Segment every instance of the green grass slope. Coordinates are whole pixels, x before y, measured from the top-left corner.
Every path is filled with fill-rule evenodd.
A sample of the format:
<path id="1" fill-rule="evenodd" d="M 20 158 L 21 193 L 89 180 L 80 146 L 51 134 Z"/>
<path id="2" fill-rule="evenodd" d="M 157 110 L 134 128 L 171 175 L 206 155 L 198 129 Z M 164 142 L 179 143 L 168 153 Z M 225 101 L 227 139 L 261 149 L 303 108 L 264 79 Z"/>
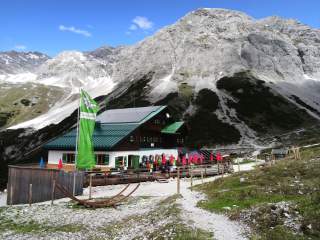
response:
<path id="1" fill-rule="evenodd" d="M 64 93 L 62 89 L 57 87 L 47 86 L 40 84 L 26 83 L 18 84 L 14 84 L 4 83 L 0 85 L 0 129 L 14 125 L 34 118 L 48 111 L 55 103 L 61 99 Z"/>
<path id="2" fill-rule="evenodd" d="M 239 219 L 250 225 L 253 231 L 252 239 L 274 240 L 279 239 L 283 240 L 288 239 L 320 239 L 320 147 L 302 150 L 302 160 L 299 161 L 291 159 L 278 161 L 275 165 L 261 168 L 251 171 L 238 173 L 228 177 L 209 183 L 200 186 L 197 188 L 208 196 L 207 200 L 199 203 L 200 206 L 210 211 L 223 212 L 227 213 L 232 219 Z"/>

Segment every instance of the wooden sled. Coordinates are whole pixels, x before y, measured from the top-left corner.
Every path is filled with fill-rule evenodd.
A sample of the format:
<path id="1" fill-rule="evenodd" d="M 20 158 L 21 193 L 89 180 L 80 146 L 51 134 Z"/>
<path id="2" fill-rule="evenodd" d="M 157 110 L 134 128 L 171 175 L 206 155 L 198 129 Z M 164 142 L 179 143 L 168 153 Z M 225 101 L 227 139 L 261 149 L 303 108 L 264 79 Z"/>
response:
<path id="1" fill-rule="evenodd" d="M 131 185 L 129 184 L 122 189 L 119 193 L 107 199 L 101 200 L 97 200 L 91 199 L 83 200 L 76 197 L 71 193 L 63 186 L 57 183 L 56 188 L 63 194 L 67 197 L 73 200 L 79 204 L 89 208 L 95 208 L 110 207 L 114 207 L 121 202 L 125 200 L 137 190 L 140 185 L 140 183 L 136 185 L 134 189 L 126 195 L 122 195 L 122 193 Z"/>

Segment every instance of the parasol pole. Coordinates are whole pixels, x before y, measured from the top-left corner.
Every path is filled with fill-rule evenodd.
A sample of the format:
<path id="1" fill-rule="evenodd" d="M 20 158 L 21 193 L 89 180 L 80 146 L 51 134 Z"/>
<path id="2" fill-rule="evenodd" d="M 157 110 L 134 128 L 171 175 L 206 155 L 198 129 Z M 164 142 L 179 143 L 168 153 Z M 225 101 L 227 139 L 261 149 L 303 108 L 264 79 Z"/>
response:
<path id="1" fill-rule="evenodd" d="M 80 112 L 81 96 L 81 91 L 82 89 L 81 88 L 79 89 L 80 93 L 79 104 L 78 108 L 77 121 L 77 127 L 76 138 L 75 155 L 74 169 L 73 176 L 73 196 L 75 196 L 75 192 L 76 178 L 76 167 L 78 152 L 78 148 L 79 132 L 79 126 Z"/>

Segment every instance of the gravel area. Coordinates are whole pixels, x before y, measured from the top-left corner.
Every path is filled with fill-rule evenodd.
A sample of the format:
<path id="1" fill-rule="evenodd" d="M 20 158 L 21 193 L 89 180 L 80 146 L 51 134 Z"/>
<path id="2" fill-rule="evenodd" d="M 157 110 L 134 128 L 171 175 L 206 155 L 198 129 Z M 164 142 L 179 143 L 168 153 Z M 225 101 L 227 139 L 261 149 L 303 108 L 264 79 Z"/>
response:
<path id="1" fill-rule="evenodd" d="M 43 227 L 47 225 L 49 229 L 40 230 L 36 234 L 32 232 L 14 232 L 9 229 L 0 233 L 0 239 L 88 239 L 111 238 L 104 230 L 100 230 L 108 226 L 131 217 L 147 215 L 156 209 L 159 202 L 177 193 L 176 179 L 169 179 L 168 183 L 150 182 L 143 182 L 127 203 L 121 205 L 116 208 L 104 208 L 93 210 L 80 207 L 75 207 L 68 198 L 60 199 L 55 201 L 52 207 L 49 202 L 34 204 L 30 207 L 27 205 L 21 205 L 10 207 L 0 209 L 0 220 L 8 220 L 13 222 L 18 225 L 39 224 Z M 218 240 L 227 239 L 241 240 L 246 239 L 247 228 L 237 222 L 232 221 L 225 216 L 218 214 L 212 213 L 197 207 L 197 202 L 205 198 L 201 193 L 190 190 L 190 179 L 181 179 L 181 191 L 182 198 L 178 198 L 176 201 L 182 211 L 182 218 L 184 223 L 194 228 L 198 228 L 214 234 L 214 239 Z M 119 192 L 125 185 L 115 185 L 113 186 L 104 186 L 94 187 L 92 190 L 93 197 L 104 197 L 111 196 Z M 131 239 L 140 232 L 138 225 L 133 224 L 132 229 L 129 225 L 126 233 L 122 233 L 122 238 L 115 237 L 111 239 Z M 241 165 L 241 170 L 250 170 L 256 164 L 251 163 Z M 204 182 L 213 181 L 221 176 L 204 178 Z M 85 189 L 82 198 L 88 198 L 88 189 Z M 164 226 L 168 220 L 164 219 L 159 219 Z M 200 184 L 202 181 L 198 178 L 193 184 Z M 132 184 L 126 192 L 129 192 L 136 184 Z M 1 199 L 5 198 L 5 194 L 1 193 Z M 70 225 L 77 229 L 69 229 Z"/>

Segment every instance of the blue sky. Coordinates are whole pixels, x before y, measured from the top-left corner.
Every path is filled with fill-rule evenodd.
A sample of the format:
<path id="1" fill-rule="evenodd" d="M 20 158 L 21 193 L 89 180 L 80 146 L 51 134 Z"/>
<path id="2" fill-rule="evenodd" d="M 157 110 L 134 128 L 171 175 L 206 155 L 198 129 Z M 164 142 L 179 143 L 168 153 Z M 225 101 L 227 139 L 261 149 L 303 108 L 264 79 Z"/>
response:
<path id="1" fill-rule="evenodd" d="M 6 0 L 1 1 L 0 16 L 0 51 L 12 50 L 29 51 L 40 51 L 53 56 L 64 50 L 78 50 L 83 51 L 95 49 L 103 45 L 115 46 L 132 44 L 152 34 L 162 27 L 173 23 L 192 10 L 203 7 L 236 9 L 256 18 L 261 18 L 272 15 L 296 19 L 315 28 L 320 28 L 320 0 L 112 0 Z"/>

